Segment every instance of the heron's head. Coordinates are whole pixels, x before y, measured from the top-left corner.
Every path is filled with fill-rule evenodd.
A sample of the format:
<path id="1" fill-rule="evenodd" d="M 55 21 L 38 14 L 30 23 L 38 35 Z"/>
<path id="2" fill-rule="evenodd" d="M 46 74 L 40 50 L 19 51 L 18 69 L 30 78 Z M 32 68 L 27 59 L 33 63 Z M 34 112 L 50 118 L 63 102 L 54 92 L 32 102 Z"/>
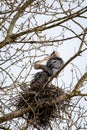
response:
<path id="1" fill-rule="evenodd" d="M 37 61 L 34 63 L 34 67 L 35 69 L 39 69 L 42 62 L 43 62 L 50 59 L 51 58 L 56 57 L 60 57 L 58 52 L 54 51 L 52 53 L 41 60 Z"/>

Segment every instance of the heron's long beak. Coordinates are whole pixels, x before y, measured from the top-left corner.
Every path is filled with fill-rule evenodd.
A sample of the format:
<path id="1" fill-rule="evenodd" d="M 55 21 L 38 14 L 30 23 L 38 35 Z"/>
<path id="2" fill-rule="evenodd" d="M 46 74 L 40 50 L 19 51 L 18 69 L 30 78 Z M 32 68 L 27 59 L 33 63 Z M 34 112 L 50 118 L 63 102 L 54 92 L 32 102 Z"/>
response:
<path id="1" fill-rule="evenodd" d="M 41 63 L 46 60 L 49 60 L 50 56 L 51 55 L 49 55 L 44 58 L 45 59 L 40 60 L 40 64 Z"/>
<path id="2" fill-rule="evenodd" d="M 34 63 L 34 67 L 35 69 L 39 69 L 42 62 L 49 59 L 50 56 L 47 56 L 41 60 Z"/>
<path id="3" fill-rule="evenodd" d="M 60 57 L 60 56 L 59 52 L 55 52 L 55 55 L 59 57 Z"/>
<path id="4" fill-rule="evenodd" d="M 44 58 L 41 60 L 36 62 L 36 64 L 40 65 L 41 63 L 47 60 L 48 60 L 54 55 L 59 57 L 60 56 L 58 52 L 55 52 L 53 55 L 49 55 Z"/>

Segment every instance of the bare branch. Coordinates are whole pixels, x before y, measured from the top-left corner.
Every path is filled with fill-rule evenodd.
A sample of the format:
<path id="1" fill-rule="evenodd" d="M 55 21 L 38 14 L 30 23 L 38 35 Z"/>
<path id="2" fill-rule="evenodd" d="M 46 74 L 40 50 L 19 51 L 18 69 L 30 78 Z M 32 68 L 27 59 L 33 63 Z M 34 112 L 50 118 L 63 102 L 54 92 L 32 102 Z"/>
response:
<path id="1" fill-rule="evenodd" d="M 25 109 L 13 112 L 9 114 L 3 115 L 5 116 L 0 117 L 0 123 L 2 123 L 6 121 L 8 121 L 14 118 L 20 117 L 24 114 L 30 110 L 30 108 L 25 108 Z"/>
<path id="2" fill-rule="evenodd" d="M 79 80 L 72 92 L 71 91 L 70 95 L 74 96 L 78 95 L 81 96 L 85 95 L 83 96 L 87 96 L 87 94 L 81 94 L 80 92 L 80 88 L 83 87 L 83 84 L 86 80 L 87 82 L 87 72 L 85 73 L 84 74 Z"/>
<path id="3" fill-rule="evenodd" d="M 31 3 L 35 1 L 36 0 L 27 0 L 18 10 L 14 17 L 13 18 L 11 22 L 7 32 L 8 36 L 13 34 L 12 33 L 14 27 L 17 20 L 20 16 Z"/>
<path id="4" fill-rule="evenodd" d="M 17 34 L 12 34 L 8 37 L 4 38 L 6 39 L 4 40 L 0 43 L 0 48 L 1 48 L 6 45 L 10 43 L 16 42 L 15 41 L 17 38 L 18 37 L 22 36 L 29 33 L 43 31 L 54 27 L 58 26 L 63 23 L 71 19 L 72 18 L 79 17 L 79 16 L 87 11 L 87 7 L 84 7 L 84 8 L 76 12 L 71 15 L 71 14 L 63 18 L 59 19 L 49 22 L 46 23 L 40 26 L 30 29 L 27 30 L 19 33 Z M 15 23 L 19 16 L 20 16 L 21 12 L 21 9 L 20 12 L 15 16 L 17 17 L 13 19 L 14 23 Z M 9 32 L 12 32 L 14 24 L 13 23 L 13 21 L 9 28 Z M 23 9 L 22 13 L 24 11 L 26 6 L 25 7 L 26 3 L 23 8 Z"/>

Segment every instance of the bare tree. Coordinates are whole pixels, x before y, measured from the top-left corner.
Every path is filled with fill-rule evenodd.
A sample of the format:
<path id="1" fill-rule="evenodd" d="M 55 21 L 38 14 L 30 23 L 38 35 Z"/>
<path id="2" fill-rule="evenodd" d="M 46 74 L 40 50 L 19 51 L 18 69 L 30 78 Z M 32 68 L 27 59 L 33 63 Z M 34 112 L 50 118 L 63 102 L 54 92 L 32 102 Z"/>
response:
<path id="1" fill-rule="evenodd" d="M 42 129 L 36 126 L 31 120 L 27 120 L 24 115 L 32 108 L 28 107 L 21 109 L 17 110 L 15 103 L 18 97 L 23 89 L 27 90 L 27 85 L 29 86 L 31 80 L 36 71 L 33 67 L 34 62 L 41 59 L 52 51 L 52 49 L 58 48 L 61 54 L 67 53 L 68 55 L 65 60 L 65 63 L 56 74 L 57 78 L 55 80 L 58 86 L 64 90 L 66 94 L 60 96 L 55 99 L 55 104 L 65 100 L 70 100 L 70 105 L 65 114 L 60 113 L 61 117 L 56 119 L 52 120 L 47 128 L 42 128 L 44 129 L 63 130 L 74 130 L 87 129 L 87 87 L 86 89 L 87 83 L 87 68 L 86 64 L 87 48 L 87 6 L 87 0 L 53 0 L 49 1 L 43 0 L 1 0 L 0 3 L 0 62 L 0 130 L 13 130 L 17 129 L 21 130 Z M 48 80 L 45 85 L 49 84 L 49 82 L 53 80 L 55 76 L 51 76 Z M 69 46 L 73 46 L 72 50 L 69 50 Z M 54 100 L 52 100 L 50 104 L 54 104 Z M 73 50 L 73 55 L 69 52 Z M 66 46 L 68 51 L 66 53 Z"/>

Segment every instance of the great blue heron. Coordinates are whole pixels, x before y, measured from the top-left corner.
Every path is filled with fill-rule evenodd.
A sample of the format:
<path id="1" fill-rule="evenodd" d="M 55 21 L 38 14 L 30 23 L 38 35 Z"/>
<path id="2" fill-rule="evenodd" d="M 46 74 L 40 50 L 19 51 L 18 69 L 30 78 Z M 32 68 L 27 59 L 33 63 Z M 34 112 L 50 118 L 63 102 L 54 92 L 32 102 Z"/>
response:
<path id="1" fill-rule="evenodd" d="M 60 68 L 64 63 L 62 59 L 61 57 L 60 59 L 59 53 L 54 51 L 54 52 L 50 54 L 50 55 L 39 61 L 38 61 L 34 64 L 34 68 L 37 69 L 42 69 L 43 71 L 47 71 L 50 75 L 54 75 Z M 47 60 L 47 64 L 46 65 L 40 64 L 44 61 Z"/>
<path id="2" fill-rule="evenodd" d="M 41 72 L 37 72 L 34 76 L 33 80 L 32 80 L 30 85 L 32 89 L 33 87 L 34 89 L 37 88 L 37 89 L 42 87 L 47 81 L 50 76 L 55 75 L 55 74 L 60 68 L 63 64 L 63 62 L 62 58 L 59 57 L 59 53 L 57 52 L 53 52 L 53 53 L 46 57 L 40 61 L 38 61 L 34 64 L 34 68 L 37 69 L 42 69 L 42 71 Z M 40 64 L 44 61 L 46 60 L 48 60 L 46 65 Z"/>

